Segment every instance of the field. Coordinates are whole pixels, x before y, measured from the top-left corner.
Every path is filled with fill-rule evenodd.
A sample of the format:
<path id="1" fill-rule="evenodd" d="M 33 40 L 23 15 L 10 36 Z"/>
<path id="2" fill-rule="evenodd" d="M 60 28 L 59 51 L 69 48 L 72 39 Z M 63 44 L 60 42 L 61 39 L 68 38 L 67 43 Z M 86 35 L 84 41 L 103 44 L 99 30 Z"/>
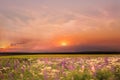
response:
<path id="1" fill-rule="evenodd" d="M 19 55 L 13 56 L 1 56 L 0 59 L 0 80 L 120 80 L 120 55 Z"/>

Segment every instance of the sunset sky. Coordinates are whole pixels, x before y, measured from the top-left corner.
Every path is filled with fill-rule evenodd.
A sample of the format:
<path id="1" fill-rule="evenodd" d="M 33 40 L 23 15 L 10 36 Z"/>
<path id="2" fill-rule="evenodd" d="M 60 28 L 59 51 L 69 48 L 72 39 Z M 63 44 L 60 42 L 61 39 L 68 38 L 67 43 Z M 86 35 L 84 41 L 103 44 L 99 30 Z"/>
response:
<path id="1" fill-rule="evenodd" d="M 120 51 L 120 0 L 0 0 L 0 52 L 6 51 L 9 52 L 40 52 L 70 52 L 91 51 Z"/>

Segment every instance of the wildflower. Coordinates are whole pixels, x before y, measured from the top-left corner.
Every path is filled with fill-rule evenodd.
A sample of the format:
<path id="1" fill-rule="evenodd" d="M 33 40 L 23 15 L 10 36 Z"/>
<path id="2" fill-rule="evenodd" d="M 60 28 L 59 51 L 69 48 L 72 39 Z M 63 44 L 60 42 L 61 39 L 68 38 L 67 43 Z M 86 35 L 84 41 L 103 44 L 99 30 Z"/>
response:
<path id="1" fill-rule="evenodd" d="M 59 70 L 55 69 L 52 70 L 53 73 L 56 73 L 61 72 Z"/>
<path id="2" fill-rule="evenodd" d="M 53 68 L 49 67 L 45 67 L 44 69 L 47 70 L 51 70 Z"/>
<path id="3" fill-rule="evenodd" d="M 20 77 L 23 78 L 23 74 L 20 74 Z"/>
<path id="4" fill-rule="evenodd" d="M 95 70 L 95 66 L 91 66 L 91 70 L 93 73 L 97 70 Z"/>

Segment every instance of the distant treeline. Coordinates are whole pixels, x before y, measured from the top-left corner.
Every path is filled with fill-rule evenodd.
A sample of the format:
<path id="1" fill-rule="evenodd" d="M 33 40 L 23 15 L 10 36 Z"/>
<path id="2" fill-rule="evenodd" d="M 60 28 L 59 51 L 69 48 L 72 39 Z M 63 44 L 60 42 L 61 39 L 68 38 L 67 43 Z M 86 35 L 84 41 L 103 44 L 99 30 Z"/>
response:
<path id="1" fill-rule="evenodd" d="M 114 52 L 116 51 L 110 52 L 112 51 L 108 52 L 110 51 L 87 51 L 83 52 L 0 52 L 1 57 L 3 55 L 44 55 L 42 54 L 46 55 L 50 54 L 48 55 L 53 54 L 51 55 L 56 54 L 66 55 L 67 53 L 67 55 L 71 54 L 76 55 L 76 54 L 80 54 L 84 55 L 85 54 L 86 55 L 87 54 L 91 55 L 94 54 L 92 55 L 97 54 L 95 55 L 100 54 L 98 55 L 102 54 L 101 55 L 105 54 L 110 55 L 108 54 L 112 55 L 111 54 L 115 55 L 116 54 L 120 54 L 120 52 Z"/>

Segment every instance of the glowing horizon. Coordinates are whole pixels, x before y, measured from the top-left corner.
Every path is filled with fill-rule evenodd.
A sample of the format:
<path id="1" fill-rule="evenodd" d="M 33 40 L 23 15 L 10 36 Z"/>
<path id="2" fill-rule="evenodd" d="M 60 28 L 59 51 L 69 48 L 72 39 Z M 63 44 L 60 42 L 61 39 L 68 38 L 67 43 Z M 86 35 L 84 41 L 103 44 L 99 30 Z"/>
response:
<path id="1" fill-rule="evenodd" d="M 106 1 L 102 0 L 96 1 L 98 0 L 89 1 L 91 0 L 24 0 L 26 1 L 20 0 L 3 0 L 1 1 L 0 2 L 0 51 L 6 51 L 10 52 L 15 51 L 15 52 L 24 51 L 35 51 L 43 52 L 43 51 L 47 52 L 56 51 L 54 52 L 66 51 L 70 52 L 71 51 L 96 51 L 94 50 L 101 51 L 120 51 L 120 1 L 118 0 L 115 1 L 111 0 Z"/>

